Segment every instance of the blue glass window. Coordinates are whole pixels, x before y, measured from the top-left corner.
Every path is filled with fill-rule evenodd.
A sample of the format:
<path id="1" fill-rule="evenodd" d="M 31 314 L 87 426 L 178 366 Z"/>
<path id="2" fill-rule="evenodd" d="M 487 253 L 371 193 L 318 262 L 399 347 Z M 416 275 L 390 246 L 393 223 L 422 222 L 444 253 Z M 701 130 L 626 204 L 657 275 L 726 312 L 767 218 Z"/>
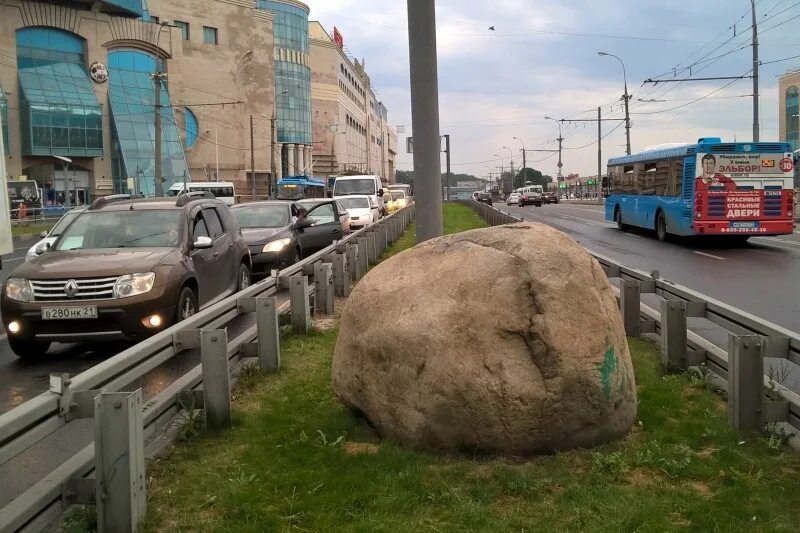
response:
<path id="1" fill-rule="evenodd" d="M 160 64 L 157 69 L 156 58 L 149 53 L 132 49 L 117 49 L 108 53 L 109 83 L 109 95 L 113 127 L 112 166 L 115 192 L 127 192 L 127 178 L 138 176 L 139 192 L 149 196 L 155 194 L 154 170 L 155 164 L 155 90 L 151 74 L 157 70 L 164 70 L 164 65 Z M 184 152 L 165 81 L 161 88 L 162 155 L 161 162 L 163 185 L 165 191 L 177 180 L 188 179 L 188 171 Z"/>
<path id="2" fill-rule="evenodd" d="M 785 117 L 787 141 L 792 144 L 792 150 L 798 150 L 800 146 L 800 93 L 797 86 L 790 86 L 786 92 L 786 117 Z"/>
<path id="3" fill-rule="evenodd" d="M 213 27 L 203 26 L 203 35 L 204 43 L 214 45 L 218 45 L 218 32 L 217 28 Z"/>
<path id="4" fill-rule="evenodd" d="M 187 107 L 185 107 L 184 112 L 185 130 L 186 138 L 185 143 L 187 148 L 191 148 L 196 144 L 199 132 L 199 125 L 195 114 Z"/>
<path id="5" fill-rule="evenodd" d="M 53 155 L 90 157 L 103 155 L 101 110 L 84 61 L 84 41 L 76 35 L 57 29 L 41 27 L 19 29 L 16 34 L 18 75 L 20 87 L 20 123 L 23 155 Z"/>
<path id="6" fill-rule="evenodd" d="M 180 29 L 183 40 L 189 40 L 190 36 L 190 27 L 188 22 L 180 21 L 175 19 L 174 24 Z"/>
<path id="7" fill-rule="evenodd" d="M 142 4 L 144 4 L 143 0 L 102 0 L 103 3 L 110 4 L 121 8 L 133 14 L 140 16 L 144 15 L 146 12 L 146 6 Z"/>
<path id="8" fill-rule="evenodd" d="M 299 7 L 272 0 L 258 0 L 257 8 L 274 12 L 274 37 L 275 47 L 286 48 L 306 53 L 309 53 L 308 28 L 308 11 Z"/>

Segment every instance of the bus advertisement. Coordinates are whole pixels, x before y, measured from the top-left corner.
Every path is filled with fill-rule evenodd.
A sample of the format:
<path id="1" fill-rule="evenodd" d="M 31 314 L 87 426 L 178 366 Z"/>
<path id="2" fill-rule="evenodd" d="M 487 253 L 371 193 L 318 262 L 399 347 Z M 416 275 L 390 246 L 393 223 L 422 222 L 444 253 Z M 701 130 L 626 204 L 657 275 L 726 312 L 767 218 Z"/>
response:
<path id="1" fill-rule="evenodd" d="M 615 222 L 620 229 L 631 226 L 655 230 L 659 239 L 664 240 L 670 235 L 688 236 L 697 235 L 728 236 L 744 240 L 753 235 L 768 236 L 791 234 L 794 228 L 793 193 L 794 160 L 788 143 L 724 143 L 718 138 L 703 138 L 695 144 L 653 150 L 608 160 L 611 193 L 606 202 L 606 219 Z"/>

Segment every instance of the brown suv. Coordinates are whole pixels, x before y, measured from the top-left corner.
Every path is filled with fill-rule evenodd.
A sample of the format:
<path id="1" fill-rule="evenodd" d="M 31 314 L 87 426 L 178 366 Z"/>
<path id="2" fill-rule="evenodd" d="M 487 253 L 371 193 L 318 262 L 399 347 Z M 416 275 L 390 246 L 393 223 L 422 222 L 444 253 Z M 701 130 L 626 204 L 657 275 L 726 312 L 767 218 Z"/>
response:
<path id="1" fill-rule="evenodd" d="M 4 324 L 12 350 L 21 358 L 33 358 L 44 355 L 52 342 L 73 342 L 119 340 L 138 341 L 196 313 L 199 309 L 250 285 L 251 258 L 238 224 L 226 205 L 209 194 L 190 193 L 171 199 L 97 200 L 68 226 L 49 249 L 43 244 L 37 250 L 38 257 L 16 268 L 4 283 L 1 304 Z"/>

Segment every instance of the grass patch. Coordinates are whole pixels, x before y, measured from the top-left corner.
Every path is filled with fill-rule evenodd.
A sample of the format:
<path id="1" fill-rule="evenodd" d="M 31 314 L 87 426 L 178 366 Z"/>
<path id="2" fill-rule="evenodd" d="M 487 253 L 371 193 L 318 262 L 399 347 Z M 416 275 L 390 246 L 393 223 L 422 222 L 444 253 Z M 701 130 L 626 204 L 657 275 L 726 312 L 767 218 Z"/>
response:
<path id="1" fill-rule="evenodd" d="M 483 219 L 467 206 L 455 203 L 445 202 L 443 205 L 443 230 L 445 235 L 464 231 L 486 227 L 486 223 Z M 387 249 L 383 256 L 383 259 L 390 257 L 406 249 L 416 245 L 416 222 L 412 222 L 405 233 Z"/>
<path id="2" fill-rule="evenodd" d="M 338 332 L 335 328 L 302 336 L 287 335 L 282 341 L 282 372 L 270 376 L 251 368 L 244 372 L 234 396 L 234 427 L 230 432 L 176 445 L 169 456 L 149 465 L 148 516 L 142 530 L 287 531 L 630 531 L 668 531 L 686 529 L 705 531 L 795 531 L 800 519 L 800 457 L 771 445 L 757 435 L 744 436 L 729 429 L 723 401 L 702 381 L 686 375 L 664 376 L 660 369 L 660 353 L 651 343 L 630 340 L 640 399 L 638 422 L 629 437 L 593 450 L 580 450 L 530 459 L 435 455 L 380 441 L 368 426 L 340 405 L 331 391 L 331 362 Z M 468 218 L 457 204 L 446 204 L 445 213 L 461 217 L 461 227 L 482 227 L 482 221 Z M 411 230 L 389 250 L 394 253 L 415 244 Z M 449 232 L 457 231 L 456 224 L 447 223 Z"/>
<path id="3" fill-rule="evenodd" d="M 16 237 L 26 235 L 38 235 L 43 232 L 49 232 L 55 224 L 49 223 L 47 224 L 32 224 L 24 226 L 20 225 L 12 225 L 12 236 Z"/>
<path id="4" fill-rule="evenodd" d="M 687 376 L 662 376 L 657 349 L 644 342 L 631 340 L 640 398 L 639 423 L 625 440 L 592 450 L 581 450 L 523 461 L 515 458 L 488 459 L 454 455 L 440 456 L 404 449 L 390 442 L 379 442 L 366 424 L 356 419 L 334 399 L 330 385 L 331 359 L 338 331 L 334 330 L 303 336 L 290 336 L 283 341 L 283 368 L 279 374 L 252 379 L 248 398 L 235 404 L 235 427 L 230 433 L 176 446 L 171 456 L 150 466 L 146 530 L 299 531 L 459 531 L 584 530 L 592 531 L 697 529 L 793 531 L 800 520 L 800 457 L 771 449 L 758 437 L 746 438 L 729 429 L 721 398 L 704 388 L 693 386 Z"/>

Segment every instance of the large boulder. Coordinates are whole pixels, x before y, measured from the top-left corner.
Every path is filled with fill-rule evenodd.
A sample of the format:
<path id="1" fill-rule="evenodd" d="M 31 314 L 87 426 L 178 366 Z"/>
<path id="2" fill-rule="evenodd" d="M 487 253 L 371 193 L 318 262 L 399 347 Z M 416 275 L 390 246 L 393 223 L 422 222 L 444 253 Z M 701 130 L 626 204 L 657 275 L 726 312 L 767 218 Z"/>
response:
<path id="1" fill-rule="evenodd" d="M 415 447 L 438 450 L 464 450 L 523 455 L 597 445 L 625 435 L 636 416 L 636 389 L 629 349 L 613 291 L 600 265 L 569 236 L 542 224 L 522 223 L 465 232 L 427 241 L 378 265 L 357 284 L 344 308 L 333 364 L 333 388 L 343 403 L 365 416 L 381 435 Z"/>

